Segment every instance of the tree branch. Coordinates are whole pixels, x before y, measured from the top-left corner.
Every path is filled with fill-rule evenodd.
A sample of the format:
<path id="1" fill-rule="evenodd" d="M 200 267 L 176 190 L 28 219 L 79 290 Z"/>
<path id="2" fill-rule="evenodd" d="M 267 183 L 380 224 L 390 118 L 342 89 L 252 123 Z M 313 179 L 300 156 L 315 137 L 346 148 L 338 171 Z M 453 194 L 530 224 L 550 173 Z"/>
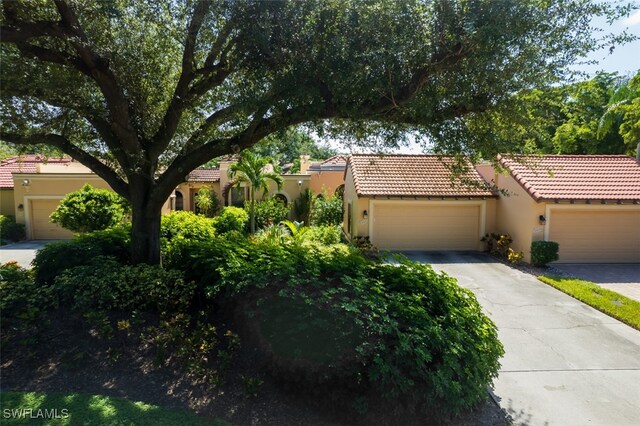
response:
<path id="1" fill-rule="evenodd" d="M 9 142 L 20 145 L 29 145 L 46 144 L 58 148 L 93 171 L 110 185 L 114 191 L 131 201 L 128 189 L 128 184 L 119 177 L 117 173 L 95 157 L 71 143 L 68 139 L 60 135 L 54 134 L 42 134 L 24 135 L 6 132 L 0 132 L 0 140 Z"/>
<path id="2" fill-rule="evenodd" d="M 182 62 L 182 70 L 169 106 L 164 116 L 162 123 L 152 141 L 150 147 L 152 155 L 159 156 L 166 148 L 170 142 L 178 126 L 184 110 L 189 101 L 188 97 L 189 87 L 195 75 L 194 70 L 194 53 L 198 35 L 211 4 L 209 0 L 200 0 L 194 7 L 193 15 L 187 29 L 187 35 L 184 48 Z"/>

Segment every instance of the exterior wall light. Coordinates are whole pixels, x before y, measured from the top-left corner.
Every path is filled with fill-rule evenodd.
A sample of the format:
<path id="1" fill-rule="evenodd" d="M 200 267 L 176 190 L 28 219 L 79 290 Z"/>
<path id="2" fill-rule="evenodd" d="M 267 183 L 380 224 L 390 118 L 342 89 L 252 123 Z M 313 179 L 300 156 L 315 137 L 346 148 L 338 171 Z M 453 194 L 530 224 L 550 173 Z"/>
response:
<path id="1" fill-rule="evenodd" d="M 368 218 L 368 214 L 367 210 L 364 210 L 362 216 L 363 214 L 363 218 L 366 219 Z"/>
<path id="2" fill-rule="evenodd" d="M 24 179 L 22 182 L 22 186 L 30 186 L 30 180 L 28 179 Z"/>
<path id="3" fill-rule="evenodd" d="M 546 223 L 546 219 L 544 215 L 540 215 L 539 218 L 539 222 L 542 226 L 543 225 Z"/>
<path id="4" fill-rule="evenodd" d="M 303 182 L 301 181 L 303 180 L 298 180 L 298 182 L 297 182 L 299 187 L 301 187 Z"/>

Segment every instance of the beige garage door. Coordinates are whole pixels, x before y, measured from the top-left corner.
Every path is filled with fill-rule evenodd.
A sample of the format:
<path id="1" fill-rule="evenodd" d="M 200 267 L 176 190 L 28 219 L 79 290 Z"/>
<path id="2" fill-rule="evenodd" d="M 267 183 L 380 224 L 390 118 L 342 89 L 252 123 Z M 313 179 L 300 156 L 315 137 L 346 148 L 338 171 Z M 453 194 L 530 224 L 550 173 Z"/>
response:
<path id="1" fill-rule="evenodd" d="M 408 203 L 399 202 L 391 204 L 375 204 L 372 215 L 372 243 L 381 249 L 414 250 L 477 250 L 479 245 L 480 205 L 449 205 L 445 206 L 431 205 L 412 205 Z"/>
<path id="2" fill-rule="evenodd" d="M 52 200 L 47 199 L 43 200 L 31 200 L 32 236 L 33 239 L 69 239 L 73 237 L 73 233 L 50 222 L 49 216 L 55 209 L 61 200 Z"/>
<path id="3" fill-rule="evenodd" d="M 622 262 L 627 263 L 640 262 L 640 210 L 620 210 L 616 211 L 588 210 L 552 210 L 549 233 L 549 239 L 559 243 L 559 262 L 592 262 L 597 263 Z"/>

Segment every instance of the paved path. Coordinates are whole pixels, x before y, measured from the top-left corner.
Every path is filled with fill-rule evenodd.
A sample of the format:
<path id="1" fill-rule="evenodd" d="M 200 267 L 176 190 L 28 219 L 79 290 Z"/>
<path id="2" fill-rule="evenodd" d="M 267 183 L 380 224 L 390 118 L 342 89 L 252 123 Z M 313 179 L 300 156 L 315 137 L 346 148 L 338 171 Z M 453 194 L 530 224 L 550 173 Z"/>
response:
<path id="1" fill-rule="evenodd" d="M 506 350 L 499 376 L 494 385 L 494 392 L 501 406 L 510 413 L 516 425 L 611 426 L 640 425 L 640 332 L 540 282 L 530 275 L 511 268 L 481 253 L 405 253 L 413 260 L 426 262 L 456 278 L 462 286 L 471 289 L 498 327 L 500 339 Z"/>
<path id="2" fill-rule="evenodd" d="M 630 298 L 640 301 L 640 264 L 637 263 L 633 264 L 553 264 L 554 268 L 558 269 L 568 275 L 584 280 L 596 283 L 600 286 L 622 294 Z"/>
<path id="3" fill-rule="evenodd" d="M 31 261 L 34 259 L 36 251 L 41 248 L 45 245 L 45 244 L 56 240 L 36 240 L 32 241 L 25 241 L 2 246 L 0 246 L 0 263 L 4 263 L 10 261 L 17 261 L 22 267 L 30 268 Z"/>

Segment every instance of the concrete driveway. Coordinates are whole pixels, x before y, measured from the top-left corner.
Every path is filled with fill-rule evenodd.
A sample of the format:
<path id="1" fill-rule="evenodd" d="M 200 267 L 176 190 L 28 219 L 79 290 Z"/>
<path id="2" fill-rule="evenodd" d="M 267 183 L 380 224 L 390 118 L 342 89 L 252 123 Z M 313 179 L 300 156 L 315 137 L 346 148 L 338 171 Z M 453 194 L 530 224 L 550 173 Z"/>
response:
<path id="1" fill-rule="evenodd" d="M 495 382 L 494 393 L 501 407 L 508 411 L 516 425 L 638 425 L 640 417 L 640 332 L 540 282 L 530 275 L 511 268 L 482 253 L 438 253 L 410 252 L 405 254 L 413 260 L 432 264 L 434 268 L 457 278 L 461 285 L 473 291 L 486 311 L 498 327 L 500 337 L 506 352 L 498 378 Z"/>
<path id="2" fill-rule="evenodd" d="M 0 263 L 3 263 L 11 261 L 17 261 L 22 267 L 31 268 L 31 262 L 34 258 L 37 250 L 43 248 L 46 243 L 49 243 L 58 240 L 34 240 L 30 241 L 24 241 L 3 246 L 0 246 Z"/>
<path id="3" fill-rule="evenodd" d="M 633 264 L 552 264 L 555 268 L 570 276 L 595 283 L 602 287 L 619 293 L 636 300 L 640 301 L 640 264 L 637 263 Z"/>

